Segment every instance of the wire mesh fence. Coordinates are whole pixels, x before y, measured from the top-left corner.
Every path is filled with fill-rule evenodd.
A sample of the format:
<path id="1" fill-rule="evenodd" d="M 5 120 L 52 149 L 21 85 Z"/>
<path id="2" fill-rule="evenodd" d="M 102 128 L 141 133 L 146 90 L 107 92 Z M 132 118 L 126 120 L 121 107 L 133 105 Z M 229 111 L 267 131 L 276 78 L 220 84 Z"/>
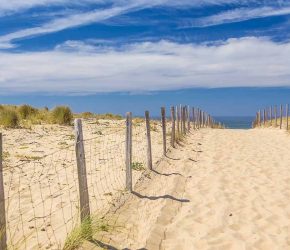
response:
<path id="1" fill-rule="evenodd" d="M 2 219 L 1 232 L 1 242 L 5 241 L 3 249 L 31 249 L 61 249 L 66 245 L 66 240 L 74 229 L 81 223 L 81 208 L 80 199 L 84 192 L 80 188 L 80 173 L 78 167 L 76 151 L 76 144 L 67 145 L 56 151 L 47 155 L 28 158 L 19 164 L 11 165 L 9 159 L 3 158 L 2 148 L 0 154 L 1 171 L 3 175 L 4 197 L 0 198 L 0 203 L 5 201 L 5 215 L 6 221 Z M 111 207 L 118 206 L 118 198 L 124 194 L 126 187 L 126 128 L 124 120 L 112 121 L 88 119 L 83 122 L 83 135 L 81 143 L 85 146 L 83 156 L 86 172 L 85 176 L 88 196 L 88 205 L 90 212 L 99 218 L 104 217 Z M 182 114 L 178 112 L 180 124 L 176 121 L 176 117 L 168 117 L 166 122 L 162 124 L 161 120 L 151 120 L 148 128 L 144 119 L 136 118 L 132 120 L 132 151 L 130 168 L 132 172 L 132 185 L 134 186 L 148 167 L 148 137 L 150 132 L 152 162 L 154 167 L 164 156 L 164 144 L 168 150 L 172 142 L 172 131 L 177 130 L 177 126 L 182 127 L 188 130 L 190 126 L 194 127 L 198 120 L 194 116 L 190 119 L 190 110 Z M 174 130 L 172 124 L 174 120 Z"/>

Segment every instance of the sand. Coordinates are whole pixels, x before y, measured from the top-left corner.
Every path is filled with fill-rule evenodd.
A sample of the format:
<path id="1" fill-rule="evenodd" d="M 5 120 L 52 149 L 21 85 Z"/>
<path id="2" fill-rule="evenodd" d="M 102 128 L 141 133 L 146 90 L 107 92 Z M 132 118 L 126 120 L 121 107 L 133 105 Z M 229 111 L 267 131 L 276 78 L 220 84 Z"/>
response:
<path id="1" fill-rule="evenodd" d="M 3 134 L 4 166 L 3 170 L 8 242 L 9 249 L 62 249 L 67 238 L 75 227 L 79 224 L 79 197 L 77 167 L 74 146 L 74 135 L 73 126 L 37 125 L 29 129 L 0 129 Z M 117 208 L 117 198 L 125 195 L 125 121 L 87 119 L 83 121 L 84 143 L 86 157 L 87 177 L 91 214 L 100 219 L 111 207 Z M 146 138 L 144 121 L 135 120 L 133 128 L 133 163 L 141 169 L 133 171 L 133 185 L 140 178 L 146 165 Z M 153 162 L 157 163 L 162 155 L 162 138 L 160 125 L 151 123 L 154 128 L 152 132 Z"/>
<path id="2" fill-rule="evenodd" d="M 168 250 L 185 249 L 259 249 L 263 250 L 290 249 L 290 135 L 283 130 L 275 129 L 229 130 L 215 130 L 205 129 L 192 133 L 187 139 L 183 146 L 171 150 L 166 159 L 142 182 L 135 187 L 135 191 L 124 205 L 111 218 L 111 223 L 115 223 L 115 228 L 111 232 L 96 236 L 99 241 L 98 245 L 112 249 L 164 249 Z M 81 249 L 100 249 L 96 244 L 88 243 Z"/>

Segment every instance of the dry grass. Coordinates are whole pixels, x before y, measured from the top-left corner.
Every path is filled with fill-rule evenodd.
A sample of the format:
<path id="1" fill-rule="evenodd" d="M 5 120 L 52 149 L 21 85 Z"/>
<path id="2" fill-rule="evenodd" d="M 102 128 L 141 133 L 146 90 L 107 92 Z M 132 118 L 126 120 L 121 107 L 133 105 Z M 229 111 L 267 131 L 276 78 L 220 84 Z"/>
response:
<path id="1" fill-rule="evenodd" d="M 93 217 L 94 218 L 84 220 L 84 222 L 80 225 L 75 227 L 72 231 L 68 236 L 66 240 L 64 245 L 63 250 L 73 250 L 79 248 L 85 241 L 89 241 L 93 239 L 93 235 L 96 235 L 101 232 L 108 232 L 111 228 L 111 227 L 106 221 L 102 219 L 98 219 Z"/>
<path id="2" fill-rule="evenodd" d="M 31 129 L 33 125 L 49 124 L 70 125 L 72 124 L 73 118 L 95 119 L 118 120 L 123 119 L 121 115 L 116 115 L 111 113 L 101 114 L 95 114 L 90 112 L 86 112 L 79 114 L 73 114 L 70 108 L 65 106 L 58 106 L 51 110 L 46 107 L 42 109 L 39 109 L 25 104 L 20 106 L 6 105 L 0 105 L 0 126 L 3 126 L 5 128 L 24 128 Z"/>

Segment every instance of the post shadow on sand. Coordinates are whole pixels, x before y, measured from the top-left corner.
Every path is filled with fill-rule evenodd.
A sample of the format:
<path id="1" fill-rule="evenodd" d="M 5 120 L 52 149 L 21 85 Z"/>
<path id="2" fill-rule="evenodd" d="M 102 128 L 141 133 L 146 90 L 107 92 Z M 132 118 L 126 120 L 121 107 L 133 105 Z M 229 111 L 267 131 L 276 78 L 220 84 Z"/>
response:
<path id="1" fill-rule="evenodd" d="M 170 173 L 163 173 L 159 172 L 156 170 L 152 169 L 152 173 L 153 172 L 159 175 L 166 176 L 170 176 L 175 175 L 184 176 L 181 174 L 176 172 Z"/>
<path id="2" fill-rule="evenodd" d="M 168 199 L 184 203 L 186 202 L 190 202 L 190 200 L 186 199 L 181 199 L 174 197 L 170 195 L 154 196 L 150 196 L 142 195 L 134 191 L 132 191 L 132 194 L 136 195 L 139 198 L 144 199 L 155 200 L 164 199 Z"/>
<path id="3" fill-rule="evenodd" d="M 95 245 L 102 248 L 102 249 L 111 250 L 119 250 L 119 249 L 111 245 L 107 244 L 95 239 L 90 240 L 88 241 Z M 127 249 L 126 247 L 125 249 Z"/>
<path id="4" fill-rule="evenodd" d="M 169 157 L 167 154 L 165 157 L 172 160 L 177 160 L 175 161 L 180 160 L 182 159 L 180 158 L 175 158 Z"/>

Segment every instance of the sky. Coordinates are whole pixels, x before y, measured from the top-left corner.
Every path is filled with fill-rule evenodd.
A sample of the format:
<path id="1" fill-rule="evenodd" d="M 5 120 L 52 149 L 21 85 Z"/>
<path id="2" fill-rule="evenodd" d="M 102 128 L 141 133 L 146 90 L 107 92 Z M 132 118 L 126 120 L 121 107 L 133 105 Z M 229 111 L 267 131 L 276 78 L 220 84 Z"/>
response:
<path id="1" fill-rule="evenodd" d="M 253 115 L 257 108 L 276 103 L 286 103 L 290 92 L 290 0 L 154 0 L 0 0 L 0 103 L 28 103 L 39 106 L 51 106 L 59 104 L 71 105 L 76 112 L 91 110 L 95 112 L 106 112 L 123 113 L 127 111 L 134 111 L 139 114 L 147 107 L 157 112 L 157 105 L 171 105 L 179 103 L 200 106 L 216 115 Z"/>

